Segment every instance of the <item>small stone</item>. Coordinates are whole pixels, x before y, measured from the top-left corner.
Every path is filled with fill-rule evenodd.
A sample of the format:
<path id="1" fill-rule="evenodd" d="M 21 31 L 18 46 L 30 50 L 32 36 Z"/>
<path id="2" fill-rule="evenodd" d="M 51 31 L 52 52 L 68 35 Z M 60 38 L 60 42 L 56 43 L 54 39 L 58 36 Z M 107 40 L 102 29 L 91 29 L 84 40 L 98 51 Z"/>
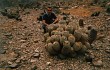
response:
<path id="1" fill-rule="evenodd" d="M 36 58 L 39 58 L 40 56 L 40 54 L 39 53 L 35 53 L 33 56 Z"/>
<path id="2" fill-rule="evenodd" d="M 103 62 L 100 60 L 96 61 L 93 61 L 93 65 L 99 67 L 103 66 Z"/>
<path id="3" fill-rule="evenodd" d="M 34 66 L 30 69 L 33 70 L 37 70 L 37 66 Z"/>
<path id="4" fill-rule="evenodd" d="M 18 66 L 18 64 L 14 63 L 8 66 L 11 68 L 17 68 Z"/>
<path id="5" fill-rule="evenodd" d="M 21 59 L 18 59 L 14 62 L 19 63 L 21 62 Z"/>
<path id="6" fill-rule="evenodd" d="M 51 65 L 51 62 L 47 62 L 46 65 L 49 66 Z"/>
<path id="7" fill-rule="evenodd" d="M 37 61 L 35 59 L 31 59 L 30 62 L 32 62 L 32 63 Z"/>
<path id="8" fill-rule="evenodd" d="M 6 50 L 5 49 L 0 47 L 0 54 L 5 54 L 6 52 Z"/>
<path id="9" fill-rule="evenodd" d="M 68 70 L 74 70 L 72 68 L 68 68 Z"/>
<path id="10" fill-rule="evenodd" d="M 25 40 L 20 40 L 20 43 L 25 43 L 27 41 Z"/>
<path id="11" fill-rule="evenodd" d="M 39 53 L 39 50 L 37 49 L 36 48 L 35 53 Z"/>
<path id="12" fill-rule="evenodd" d="M 8 63 L 9 64 L 13 64 L 10 60 Z"/>

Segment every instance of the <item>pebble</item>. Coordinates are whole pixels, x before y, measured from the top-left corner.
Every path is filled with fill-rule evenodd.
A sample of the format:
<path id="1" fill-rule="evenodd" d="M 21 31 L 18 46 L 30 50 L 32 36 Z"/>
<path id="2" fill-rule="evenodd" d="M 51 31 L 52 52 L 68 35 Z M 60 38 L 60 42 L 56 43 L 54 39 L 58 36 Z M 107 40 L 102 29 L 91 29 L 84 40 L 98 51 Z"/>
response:
<path id="1" fill-rule="evenodd" d="M 47 62 L 46 65 L 49 66 L 51 65 L 51 62 Z"/>
<path id="2" fill-rule="evenodd" d="M 18 59 L 14 62 L 19 63 L 21 62 L 21 59 Z"/>
<path id="3" fill-rule="evenodd" d="M 37 59 L 31 59 L 30 62 L 32 62 L 32 63 L 37 61 L 35 60 Z"/>
<path id="4" fill-rule="evenodd" d="M 38 67 L 36 65 L 32 67 L 31 70 L 37 70 Z"/>
<path id="5" fill-rule="evenodd" d="M 93 65 L 99 67 L 103 66 L 103 62 L 100 60 L 96 60 L 98 61 L 93 61 Z"/>
<path id="6" fill-rule="evenodd" d="M 0 47 L 0 54 L 5 54 L 6 52 L 6 50 L 5 49 Z"/>
<path id="7" fill-rule="evenodd" d="M 39 53 L 39 50 L 37 49 L 36 48 L 35 53 Z"/>
<path id="8" fill-rule="evenodd" d="M 18 66 L 18 64 L 14 63 L 8 66 L 11 68 L 17 68 Z"/>
<path id="9" fill-rule="evenodd" d="M 40 56 L 40 54 L 39 53 L 35 53 L 33 56 L 36 58 L 39 58 Z"/>

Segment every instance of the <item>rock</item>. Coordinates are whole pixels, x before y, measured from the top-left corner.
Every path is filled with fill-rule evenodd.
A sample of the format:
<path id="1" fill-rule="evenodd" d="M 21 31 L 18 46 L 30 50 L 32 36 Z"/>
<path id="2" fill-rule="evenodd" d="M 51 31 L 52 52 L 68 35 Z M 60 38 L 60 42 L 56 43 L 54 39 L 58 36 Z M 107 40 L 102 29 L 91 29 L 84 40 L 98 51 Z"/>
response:
<path id="1" fill-rule="evenodd" d="M 18 64 L 14 63 L 8 66 L 11 68 L 17 68 L 18 66 Z"/>
<path id="2" fill-rule="evenodd" d="M 31 59 L 30 62 L 32 62 L 32 63 L 37 61 L 35 60 L 37 59 Z"/>
<path id="3" fill-rule="evenodd" d="M 79 25 L 80 27 L 84 27 L 84 23 L 83 19 L 80 19 L 79 21 Z"/>
<path id="4" fill-rule="evenodd" d="M 39 53 L 35 53 L 33 56 L 36 58 L 39 58 L 40 56 L 40 54 Z"/>
<path id="5" fill-rule="evenodd" d="M 110 48 L 109 50 L 105 50 L 105 52 L 110 53 Z"/>
<path id="6" fill-rule="evenodd" d="M 19 63 L 21 62 L 21 59 L 18 59 L 14 62 Z"/>
<path id="7" fill-rule="evenodd" d="M 47 62 L 46 64 L 47 66 L 51 66 L 51 62 Z"/>
<path id="8" fill-rule="evenodd" d="M 6 52 L 6 50 L 4 48 L 0 47 L 0 54 L 5 54 Z"/>
<path id="9" fill-rule="evenodd" d="M 13 64 L 13 62 L 9 61 L 8 60 L 8 64 Z"/>
<path id="10" fill-rule="evenodd" d="M 33 70 L 37 70 L 38 67 L 36 66 L 34 66 L 30 69 Z"/>
<path id="11" fill-rule="evenodd" d="M 100 60 L 96 60 L 98 61 L 93 61 L 93 65 L 99 67 L 103 66 L 103 62 Z"/>
<path id="12" fill-rule="evenodd" d="M 37 49 L 36 48 L 35 53 L 39 53 L 39 50 Z"/>

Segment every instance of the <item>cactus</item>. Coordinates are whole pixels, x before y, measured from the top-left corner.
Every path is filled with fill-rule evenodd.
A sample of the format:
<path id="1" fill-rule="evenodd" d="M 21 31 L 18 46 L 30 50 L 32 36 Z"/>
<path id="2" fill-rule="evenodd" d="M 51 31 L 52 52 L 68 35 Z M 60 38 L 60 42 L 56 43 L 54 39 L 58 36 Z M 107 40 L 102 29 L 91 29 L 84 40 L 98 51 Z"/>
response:
<path id="1" fill-rule="evenodd" d="M 67 31 L 63 31 L 62 34 L 62 36 L 68 37 L 69 36 L 69 32 Z"/>
<path id="2" fill-rule="evenodd" d="M 84 45 L 83 45 L 79 52 L 82 54 L 86 52 L 87 51 L 87 47 Z"/>
<path id="3" fill-rule="evenodd" d="M 56 31 L 60 31 L 61 32 L 65 30 L 61 27 L 60 27 L 56 29 L 58 30 Z"/>
<path id="4" fill-rule="evenodd" d="M 86 41 L 84 45 L 88 48 L 86 49 L 89 49 L 91 48 L 91 45 L 87 42 Z"/>
<path id="5" fill-rule="evenodd" d="M 53 30 L 51 33 L 51 35 L 61 35 L 61 32 L 56 30 Z"/>
<path id="6" fill-rule="evenodd" d="M 53 43 L 54 41 L 55 40 L 51 37 L 48 37 L 46 41 L 46 43 Z"/>
<path id="7" fill-rule="evenodd" d="M 72 47 L 75 42 L 75 38 L 71 33 L 68 38 L 69 43 L 70 41 L 70 43 Z"/>
<path id="8" fill-rule="evenodd" d="M 54 35 L 56 36 L 55 41 L 59 42 L 60 40 L 61 35 Z"/>
<path id="9" fill-rule="evenodd" d="M 51 24 L 51 28 L 52 26 L 54 31 L 55 30 L 60 26 L 57 24 Z"/>
<path id="10" fill-rule="evenodd" d="M 67 24 L 65 20 L 60 20 L 59 23 L 62 24 Z"/>
<path id="11" fill-rule="evenodd" d="M 55 55 L 58 53 L 54 51 L 52 47 L 53 47 L 53 44 L 52 43 L 48 43 L 46 46 L 47 53 L 48 52 L 50 53 L 48 54 Z"/>
<path id="12" fill-rule="evenodd" d="M 79 41 L 81 37 L 81 32 L 79 30 L 75 30 L 74 35 L 76 39 L 76 41 Z"/>
<path id="13" fill-rule="evenodd" d="M 52 48 L 53 46 L 53 48 L 56 52 L 60 52 L 61 48 L 59 42 L 55 41 L 53 44 Z"/>
<path id="14" fill-rule="evenodd" d="M 67 41 L 67 37 L 63 36 L 61 36 L 60 39 L 60 44 L 62 45 L 64 41 Z"/>
<path id="15" fill-rule="evenodd" d="M 82 43 L 80 42 L 75 42 L 75 44 L 71 47 L 73 47 L 75 51 L 79 51 L 82 47 Z"/>
<path id="16" fill-rule="evenodd" d="M 44 41 L 46 41 L 49 36 L 49 33 L 45 33 L 44 36 Z"/>
<path id="17" fill-rule="evenodd" d="M 47 33 L 48 31 L 51 36 L 51 32 L 53 31 L 53 26 L 48 26 L 47 29 Z"/>
<path id="18" fill-rule="evenodd" d="M 81 40 L 82 44 L 84 42 L 88 42 L 88 35 L 84 33 L 82 33 Z"/>
<path id="19" fill-rule="evenodd" d="M 71 49 L 70 42 L 68 41 L 64 41 L 63 43 L 63 47 L 61 51 L 61 52 L 63 55 L 67 55 L 71 53 Z"/>

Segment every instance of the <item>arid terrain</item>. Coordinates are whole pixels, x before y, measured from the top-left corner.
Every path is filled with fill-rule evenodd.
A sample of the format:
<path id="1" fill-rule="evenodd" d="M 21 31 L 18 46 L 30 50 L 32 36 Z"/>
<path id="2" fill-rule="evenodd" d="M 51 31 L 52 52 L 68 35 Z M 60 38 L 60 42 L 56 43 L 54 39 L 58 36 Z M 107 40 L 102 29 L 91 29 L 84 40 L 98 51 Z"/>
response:
<path id="1" fill-rule="evenodd" d="M 89 5 L 89 2 L 82 4 L 84 3 L 78 2 L 75 2 L 73 3 L 74 5 L 69 7 L 72 7 L 68 9 L 61 9 L 61 12 L 70 13 L 74 18 L 72 19 L 73 23 L 79 23 L 79 19 L 83 19 L 84 21 L 85 26 L 89 26 L 90 25 L 98 29 L 97 39 L 92 43 L 92 48 L 88 50 L 90 54 L 90 56 L 95 60 L 92 62 L 90 62 L 86 60 L 87 56 L 85 55 L 78 55 L 73 58 L 71 58 L 61 59 L 56 56 L 50 56 L 46 50 L 45 48 L 44 35 L 43 30 L 41 26 L 41 22 L 37 20 L 37 18 L 43 10 L 43 9 L 36 8 L 38 9 L 32 9 L 28 8 L 23 10 L 25 11 L 20 11 L 20 17 L 22 20 L 23 21 L 18 21 L 14 19 L 10 19 L 7 17 L 0 14 L 0 70 L 110 70 L 110 14 L 106 12 L 106 8 L 102 7 L 99 5 Z M 91 16 L 92 13 L 97 12 L 97 11 L 100 12 L 99 16 Z M 74 6 L 75 4 L 77 6 Z M 59 14 L 58 14 L 59 16 L 61 15 Z M 78 5 L 76 4 L 78 3 Z"/>

